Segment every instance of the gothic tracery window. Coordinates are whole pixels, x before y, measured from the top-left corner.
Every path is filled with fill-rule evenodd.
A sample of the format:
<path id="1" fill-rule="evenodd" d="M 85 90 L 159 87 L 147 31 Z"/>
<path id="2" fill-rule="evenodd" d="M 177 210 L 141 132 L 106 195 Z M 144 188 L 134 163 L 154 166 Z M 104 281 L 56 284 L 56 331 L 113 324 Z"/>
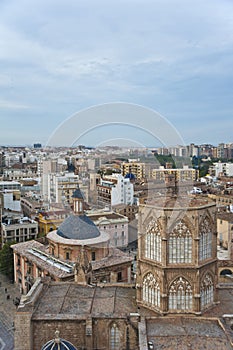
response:
<path id="1" fill-rule="evenodd" d="M 201 286 L 201 309 L 202 309 L 206 306 L 210 305 L 213 303 L 213 299 L 214 289 L 212 277 L 207 273 L 202 281 Z"/>
<path id="2" fill-rule="evenodd" d="M 199 251 L 199 260 L 204 260 L 212 257 L 212 235 L 210 223 L 208 219 L 209 218 L 205 218 L 202 223 L 200 228 Z"/>
<path id="3" fill-rule="evenodd" d="M 120 336 L 119 329 L 116 323 L 113 323 L 110 328 L 110 350 L 118 350 L 120 346 Z"/>
<path id="4" fill-rule="evenodd" d="M 191 263 L 192 261 L 192 235 L 190 231 L 187 227 L 184 222 L 180 221 L 179 221 L 174 228 L 170 234 L 169 239 L 169 263 L 174 263 L 178 264 L 183 263 Z"/>
<path id="5" fill-rule="evenodd" d="M 192 288 L 189 282 L 182 277 L 178 277 L 172 284 L 169 289 L 169 310 L 176 310 L 181 311 L 192 310 Z"/>
<path id="6" fill-rule="evenodd" d="M 160 305 L 160 287 L 158 281 L 152 273 L 149 273 L 144 277 L 143 282 L 143 301 L 144 301 L 154 306 L 159 307 Z"/>
<path id="7" fill-rule="evenodd" d="M 161 235 L 159 227 L 155 220 L 152 220 L 147 227 L 145 238 L 145 257 L 156 261 L 161 262 Z"/>

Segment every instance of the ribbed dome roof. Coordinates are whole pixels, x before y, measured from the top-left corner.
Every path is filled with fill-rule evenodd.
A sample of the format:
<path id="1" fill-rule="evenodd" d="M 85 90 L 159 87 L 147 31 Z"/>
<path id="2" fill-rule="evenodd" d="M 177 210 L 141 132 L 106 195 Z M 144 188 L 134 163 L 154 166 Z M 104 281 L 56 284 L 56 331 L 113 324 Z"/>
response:
<path id="1" fill-rule="evenodd" d="M 134 174 L 132 173 L 127 173 L 125 176 L 126 179 L 130 178 L 128 179 L 132 180 L 135 180 L 136 178 Z"/>
<path id="2" fill-rule="evenodd" d="M 79 240 L 90 239 L 95 238 L 100 236 L 100 233 L 97 227 L 90 218 L 89 218 L 85 215 L 71 215 L 60 225 L 57 231 L 57 234 L 62 237 L 68 239 L 75 239 Z"/>
<path id="3" fill-rule="evenodd" d="M 60 339 L 60 342 L 58 343 L 55 342 L 55 340 L 52 340 L 48 342 L 43 346 L 41 350 L 77 350 L 71 343 L 63 339 Z"/>
<path id="4" fill-rule="evenodd" d="M 55 334 L 55 339 L 49 341 L 44 345 L 42 346 L 41 350 L 77 350 L 70 342 L 63 339 L 59 337 L 59 331 L 56 331 Z"/>
<path id="5" fill-rule="evenodd" d="M 78 187 L 73 193 L 72 197 L 75 198 L 83 199 L 83 196 L 80 189 Z"/>

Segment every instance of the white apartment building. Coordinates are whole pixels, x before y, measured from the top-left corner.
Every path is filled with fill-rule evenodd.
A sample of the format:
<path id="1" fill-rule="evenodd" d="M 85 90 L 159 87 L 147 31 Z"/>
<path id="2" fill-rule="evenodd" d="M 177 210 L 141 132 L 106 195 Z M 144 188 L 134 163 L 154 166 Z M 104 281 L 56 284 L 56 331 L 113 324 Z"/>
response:
<path id="1" fill-rule="evenodd" d="M 100 210 L 98 211 L 91 211 L 86 213 L 86 214 L 94 223 L 99 229 L 102 233 L 102 231 L 108 233 L 110 238 L 110 246 L 113 247 L 126 247 L 128 244 L 128 218 L 120 214 L 118 214 L 112 211 L 108 211 Z"/>
<path id="2" fill-rule="evenodd" d="M 74 173 L 67 173 L 63 175 L 55 174 L 47 174 L 47 184 L 44 183 L 43 190 L 44 190 L 43 194 L 43 198 L 47 198 L 48 202 L 51 203 L 61 203 L 69 205 L 73 203 L 72 197 L 73 193 L 77 188 L 79 184 L 79 177 L 78 175 L 74 175 Z M 44 180 L 45 182 L 45 177 Z"/>
<path id="3" fill-rule="evenodd" d="M 113 206 L 119 204 L 123 204 L 132 205 L 133 203 L 134 190 L 133 185 L 128 178 L 124 178 L 122 175 L 118 174 L 117 177 L 117 183 L 113 186 L 112 191 L 111 202 L 111 206 Z"/>
<path id="4" fill-rule="evenodd" d="M 1 201 L 3 209 L 9 210 L 17 212 L 21 212 L 20 192 L 20 191 L 18 190 L 4 190 L 0 192 Z"/>
<path id="5" fill-rule="evenodd" d="M 112 206 L 120 204 L 132 205 L 134 201 L 134 187 L 129 178 L 125 178 L 120 174 L 114 174 L 103 179 L 101 179 L 101 184 L 97 185 L 98 199 L 97 198 L 98 203 L 104 205 L 104 204 Z"/>
<path id="6" fill-rule="evenodd" d="M 178 145 L 180 146 L 170 147 L 169 148 L 169 153 L 170 153 L 175 156 L 182 157 L 186 157 L 187 155 L 187 148 L 186 146 L 182 146 Z"/>
<path id="7" fill-rule="evenodd" d="M 5 169 L 3 175 L 4 179 L 8 181 L 20 181 L 20 180 L 36 178 L 37 177 L 37 173 L 32 171 L 33 170 L 27 169 Z"/>
<path id="8" fill-rule="evenodd" d="M 214 164 L 211 168 L 212 173 L 215 177 L 222 176 L 233 176 L 233 163 L 225 163 L 217 162 L 219 163 L 214 163 Z"/>
<path id="9" fill-rule="evenodd" d="M 0 181 L 0 191 L 5 190 L 20 190 L 21 186 L 22 185 L 18 182 L 14 181 Z"/>
<path id="10" fill-rule="evenodd" d="M 38 174 L 41 178 L 41 193 L 43 197 L 43 198 L 46 202 L 50 202 L 51 200 L 51 192 L 50 194 L 51 188 L 51 176 L 53 176 L 59 174 L 66 169 L 67 163 L 64 159 L 60 158 L 55 158 L 57 159 L 38 159 L 38 164 L 37 162 L 38 170 Z"/>

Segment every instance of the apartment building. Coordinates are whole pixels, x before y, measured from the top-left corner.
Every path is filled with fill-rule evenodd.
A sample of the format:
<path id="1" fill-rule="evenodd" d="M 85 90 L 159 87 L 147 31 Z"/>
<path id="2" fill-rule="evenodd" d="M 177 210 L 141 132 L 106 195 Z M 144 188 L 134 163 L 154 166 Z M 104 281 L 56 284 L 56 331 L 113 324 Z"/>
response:
<path id="1" fill-rule="evenodd" d="M 218 245 L 226 250 L 228 254 L 229 261 L 232 257 L 232 249 L 233 229 L 233 213 L 221 213 L 217 215 L 217 239 Z"/>
<path id="2" fill-rule="evenodd" d="M 110 242 L 110 246 L 115 247 L 124 247 L 128 245 L 128 218 L 125 216 L 116 213 L 112 211 L 103 211 L 99 210 L 101 211 L 93 211 L 87 212 L 87 216 L 91 219 L 98 228 L 101 231 L 105 232 L 109 234 Z"/>
<path id="3" fill-rule="evenodd" d="M 49 210 L 47 211 L 43 211 L 39 212 L 35 219 L 38 223 L 38 232 L 40 236 L 45 236 L 47 233 L 52 231 L 58 229 L 59 226 L 69 214 L 69 211 L 65 210 Z"/>
<path id="4" fill-rule="evenodd" d="M 5 167 L 5 156 L 4 152 L 0 152 L 0 175 L 2 175 Z"/>
<path id="5" fill-rule="evenodd" d="M 38 174 L 41 178 L 41 191 L 43 198 L 46 202 L 50 202 L 51 200 L 51 192 L 50 194 L 51 188 L 51 181 L 52 183 L 51 177 L 55 176 L 60 173 L 65 171 L 67 167 L 67 162 L 63 159 L 40 159 L 39 157 L 37 165 L 38 169 Z"/>
<path id="6" fill-rule="evenodd" d="M 119 204 L 125 204 L 132 205 L 134 200 L 134 188 L 132 183 L 131 183 L 129 178 L 125 178 L 120 174 L 115 174 L 110 177 L 101 179 L 101 183 L 97 185 L 97 203 L 100 207 L 109 206 L 113 206 Z"/>
<path id="7" fill-rule="evenodd" d="M 0 191 L 0 195 L 3 209 L 19 212 L 21 212 L 20 193 L 20 191 L 18 190 L 2 190 L 4 191 Z"/>
<path id="8" fill-rule="evenodd" d="M 43 198 L 49 202 L 63 203 L 68 205 L 72 205 L 73 201 L 72 202 L 72 197 L 73 193 L 76 189 L 79 183 L 79 179 L 78 175 L 74 175 L 74 173 L 66 173 L 63 175 L 55 174 L 51 173 L 43 177 L 42 194 Z"/>
<path id="9" fill-rule="evenodd" d="M 10 214 L 7 215 L 3 215 L 2 218 L 1 231 L 2 245 L 3 245 L 8 242 L 24 242 L 31 239 L 36 239 L 38 235 L 38 226 L 37 222 L 29 218 L 17 216 Z"/>
<path id="10" fill-rule="evenodd" d="M 24 215 L 33 219 L 35 218 L 39 211 L 44 209 L 44 206 L 43 201 L 41 201 L 36 195 L 33 197 L 21 197 L 21 207 Z"/>
<path id="11" fill-rule="evenodd" d="M 19 181 L 27 179 L 32 179 L 37 177 L 37 173 L 35 170 L 31 169 L 16 169 L 10 168 L 12 169 L 5 169 L 3 173 L 3 176 L 4 180 L 9 181 Z"/>
<path id="12" fill-rule="evenodd" d="M 217 177 L 222 176 L 233 176 L 233 163 L 228 162 L 222 163 L 224 162 L 216 162 L 218 163 L 214 163 L 214 165 L 210 167 L 210 172 L 213 176 Z"/>
<path id="13" fill-rule="evenodd" d="M 121 173 L 124 177 L 125 176 L 130 173 L 132 173 L 138 180 L 146 177 L 146 164 L 144 163 L 134 161 L 130 161 L 128 162 L 123 162 L 121 165 Z"/>
<path id="14" fill-rule="evenodd" d="M 20 190 L 21 186 L 20 182 L 12 181 L 0 181 L 0 191 L 5 190 Z"/>
<path id="15" fill-rule="evenodd" d="M 183 168 L 177 169 L 166 169 L 162 166 L 160 166 L 159 169 L 152 169 L 151 172 L 151 178 L 160 181 L 164 181 L 165 179 L 165 175 L 168 174 L 170 175 L 171 174 L 176 176 L 177 181 L 181 182 L 184 181 L 196 181 L 198 178 L 198 170 L 196 169 L 190 168 L 187 166 L 183 166 Z"/>

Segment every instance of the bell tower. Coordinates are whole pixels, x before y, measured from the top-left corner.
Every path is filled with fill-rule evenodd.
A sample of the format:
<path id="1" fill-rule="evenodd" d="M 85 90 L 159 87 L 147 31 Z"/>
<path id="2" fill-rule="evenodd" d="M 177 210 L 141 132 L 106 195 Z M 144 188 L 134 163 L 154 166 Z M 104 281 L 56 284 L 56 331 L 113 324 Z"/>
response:
<path id="1" fill-rule="evenodd" d="M 79 215 L 83 215 L 84 213 L 84 200 L 83 196 L 79 187 L 74 191 L 74 192 L 72 196 L 73 200 L 73 208 L 74 214 Z"/>
<path id="2" fill-rule="evenodd" d="M 136 284 L 138 304 L 163 315 L 168 314 L 185 314 L 189 313 L 199 315 L 217 302 L 216 286 L 217 282 L 217 251 L 216 204 L 205 197 L 188 197 L 167 196 L 163 202 L 161 197 L 145 204 L 141 204 L 139 209 L 138 268 Z"/>

